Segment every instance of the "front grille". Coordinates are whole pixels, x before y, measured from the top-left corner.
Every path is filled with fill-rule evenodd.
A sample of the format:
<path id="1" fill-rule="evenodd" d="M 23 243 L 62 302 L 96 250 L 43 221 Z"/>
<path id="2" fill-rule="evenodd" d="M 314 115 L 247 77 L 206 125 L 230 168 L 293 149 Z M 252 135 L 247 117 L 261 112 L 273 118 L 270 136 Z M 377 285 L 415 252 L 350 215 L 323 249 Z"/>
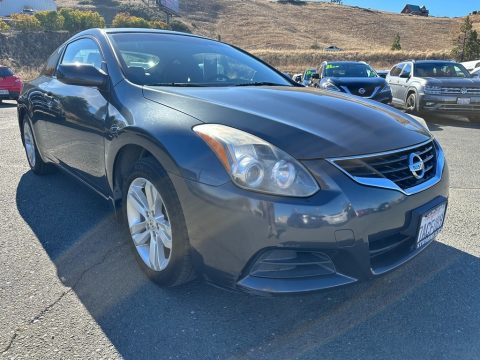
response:
<path id="1" fill-rule="evenodd" d="M 338 159 L 333 161 L 347 173 L 354 178 L 385 178 L 391 181 L 404 191 L 421 184 L 429 180 L 434 177 L 436 173 L 437 155 L 437 150 L 433 141 L 430 141 L 417 147 L 382 154 L 348 159 Z M 419 179 L 415 177 L 409 166 L 409 158 L 412 153 L 417 154 L 423 160 L 425 171 L 423 177 Z"/>
<path id="2" fill-rule="evenodd" d="M 441 90 L 441 94 L 444 95 L 480 95 L 480 88 L 454 87 L 442 87 Z"/>
<path id="3" fill-rule="evenodd" d="M 371 97 L 374 92 L 376 88 L 375 86 L 361 86 L 351 85 L 347 87 L 348 90 L 351 94 L 364 97 Z M 360 89 L 363 89 L 364 93 L 360 93 Z"/>

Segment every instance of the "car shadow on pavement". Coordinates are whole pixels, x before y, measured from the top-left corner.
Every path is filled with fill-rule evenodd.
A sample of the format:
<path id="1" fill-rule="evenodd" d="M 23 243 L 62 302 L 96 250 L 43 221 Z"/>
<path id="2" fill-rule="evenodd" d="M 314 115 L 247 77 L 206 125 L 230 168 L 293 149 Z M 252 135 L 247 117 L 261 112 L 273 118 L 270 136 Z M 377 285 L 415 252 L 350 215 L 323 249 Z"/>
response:
<path id="1" fill-rule="evenodd" d="M 443 131 L 443 126 L 450 126 L 463 128 L 467 128 L 480 129 L 480 122 L 472 122 L 467 119 L 462 117 L 452 116 L 427 115 L 426 115 L 424 118 L 431 132 L 432 131 Z"/>
<path id="2" fill-rule="evenodd" d="M 30 171 L 22 176 L 17 189 L 16 201 L 19 213 L 31 228 L 56 267 L 58 276 L 65 285 L 70 287 L 121 355 L 126 359 L 171 358 L 317 358 L 381 358 L 417 359 L 422 358 L 475 358 L 480 352 L 480 259 L 437 241 L 414 260 L 394 272 L 373 281 L 333 291 L 308 295 L 267 298 L 229 292 L 212 287 L 199 280 L 177 288 L 163 289 L 150 282 L 139 269 L 131 252 L 126 231 L 116 222 L 110 204 L 62 173 L 39 178 Z"/>
<path id="3" fill-rule="evenodd" d="M 8 102 L 2 101 L 0 104 L 0 109 L 5 108 L 10 108 L 17 107 L 17 103 L 15 102 L 10 101 Z"/>

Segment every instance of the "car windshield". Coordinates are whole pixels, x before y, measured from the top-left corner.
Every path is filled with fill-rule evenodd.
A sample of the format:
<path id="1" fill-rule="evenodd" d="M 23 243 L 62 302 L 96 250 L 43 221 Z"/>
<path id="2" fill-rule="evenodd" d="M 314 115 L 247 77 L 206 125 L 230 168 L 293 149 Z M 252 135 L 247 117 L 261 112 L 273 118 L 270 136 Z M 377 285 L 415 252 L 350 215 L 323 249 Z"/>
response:
<path id="1" fill-rule="evenodd" d="M 447 78 L 470 78 L 471 76 L 464 66 L 460 64 L 454 63 L 438 62 L 440 63 L 421 63 L 415 64 L 414 71 L 414 76 L 419 77 L 424 77 Z"/>
<path id="2" fill-rule="evenodd" d="M 13 71 L 12 73 L 11 69 L 4 67 L 0 67 L 0 77 L 8 77 L 13 75 Z"/>
<path id="3" fill-rule="evenodd" d="M 313 77 L 311 76 L 317 72 L 315 69 L 309 69 L 311 70 L 307 70 L 304 75 L 304 80 L 306 81 L 308 81 Z"/>
<path id="4" fill-rule="evenodd" d="M 330 63 L 325 66 L 325 72 L 324 76 L 329 77 L 378 77 L 378 76 L 374 69 L 369 66 L 369 65 L 361 63 Z"/>
<path id="5" fill-rule="evenodd" d="M 108 35 L 113 43 L 115 50 L 121 59 L 124 72 L 128 80 L 140 85 L 171 86 L 230 86 L 265 85 L 294 86 L 289 80 L 266 65 L 245 53 L 231 46 L 215 41 L 196 37 L 161 33 L 116 33 Z"/>

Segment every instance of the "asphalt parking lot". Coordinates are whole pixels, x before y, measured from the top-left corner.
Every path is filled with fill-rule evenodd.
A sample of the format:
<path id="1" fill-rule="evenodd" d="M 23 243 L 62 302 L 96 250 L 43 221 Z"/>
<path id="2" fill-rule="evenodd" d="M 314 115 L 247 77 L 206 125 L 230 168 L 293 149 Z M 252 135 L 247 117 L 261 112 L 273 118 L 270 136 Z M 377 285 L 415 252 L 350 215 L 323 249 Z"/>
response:
<path id="1" fill-rule="evenodd" d="M 398 270 L 374 281 L 315 295 L 269 298 L 261 298 L 219 290 L 198 280 L 180 288 L 161 289 L 146 279 L 132 256 L 124 230 L 118 226 L 108 203 L 75 181 L 60 173 L 43 177 L 34 176 L 29 170 L 20 140 L 14 102 L 5 102 L 0 110 L 0 357 L 24 359 L 89 358 L 223 359 L 234 358 L 271 359 L 288 358 L 313 359 L 479 359 L 480 350 L 480 126 L 460 119 L 440 118 L 427 119 L 431 130 L 444 147 L 450 167 L 451 189 L 446 227 L 436 242 L 415 259 Z"/>

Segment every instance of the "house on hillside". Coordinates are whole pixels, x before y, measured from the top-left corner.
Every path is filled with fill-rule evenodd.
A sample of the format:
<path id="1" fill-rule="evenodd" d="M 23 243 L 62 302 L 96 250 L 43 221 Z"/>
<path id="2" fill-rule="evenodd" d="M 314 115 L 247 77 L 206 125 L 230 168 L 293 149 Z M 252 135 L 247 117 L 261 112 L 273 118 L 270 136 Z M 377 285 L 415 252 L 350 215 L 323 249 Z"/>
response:
<path id="1" fill-rule="evenodd" d="M 401 12 L 403 14 L 415 15 L 420 16 L 424 16 L 428 17 L 429 15 L 429 10 L 424 6 L 422 6 L 407 4 Z"/>
<path id="2" fill-rule="evenodd" d="M 38 11 L 44 11 L 46 10 L 53 11 L 57 10 L 57 8 L 55 0 L 0 0 L 0 16 L 9 16 L 13 14 L 20 13 L 30 13 Z"/>

